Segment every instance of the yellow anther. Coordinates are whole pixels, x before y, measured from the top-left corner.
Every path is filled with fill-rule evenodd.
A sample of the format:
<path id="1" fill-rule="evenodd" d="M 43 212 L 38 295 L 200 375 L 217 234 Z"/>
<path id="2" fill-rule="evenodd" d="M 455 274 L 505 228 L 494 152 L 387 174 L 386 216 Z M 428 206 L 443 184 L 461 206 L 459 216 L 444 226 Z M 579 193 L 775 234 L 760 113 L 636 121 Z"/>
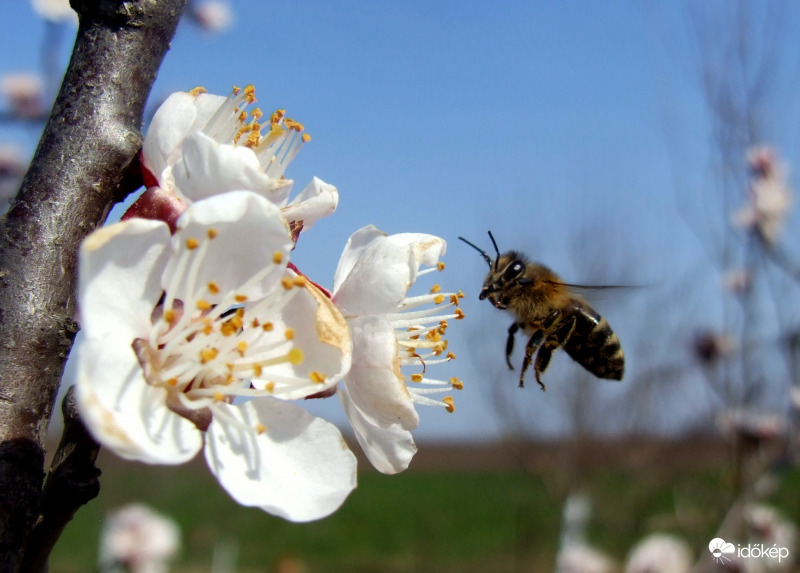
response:
<path id="1" fill-rule="evenodd" d="M 237 343 L 237 351 L 243 356 L 246 351 L 248 347 L 248 343 L 246 341 L 242 340 Z"/>
<path id="2" fill-rule="evenodd" d="M 173 378 L 168 379 L 166 382 L 167 385 L 173 387 L 177 386 L 178 382 L 178 379 L 173 377 Z"/>
<path id="3" fill-rule="evenodd" d="M 198 299 L 196 305 L 197 309 L 200 310 L 208 310 L 212 308 L 212 304 L 209 302 L 203 299 Z"/>
<path id="4" fill-rule="evenodd" d="M 257 317 L 251 321 L 250 325 L 252 328 L 256 328 L 260 326 L 260 322 Z"/>
<path id="5" fill-rule="evenodd" d="M 465 315 L 464 315 L 463 311 L 459 308 L 456 308 L 455 310 L 456 320 L 458 320 L 463 319 Z"/>
<path id="6" fill-rule="evenodd" d="M 250 113 L 254 120 L 257 121 L 262 117 L 263 117 L 263 113 L 261 109 L 259 108 L 253 108 Z"/>
<path id="7" fill-rule="evenodd" d="M 225 396 L 223 393 L 219 392 L 215 392 L 213 398 L 214 396 L 214 400 L 218 402 L 221 402 L 225 400 Z"/>
<path id="8" fill-rule="evenodd" d="M 442 399 L 442 402 L 446 404 L 446 409 L 449 413 L 453 413 L 455 410 L 454 402 L 452 397 L 451 396 L 447 396 Z"/>
<path id="9" fill-rule="evenodd" d="M 274 325 L 270 322 L 266 322 L 261 326 L 262 330 L 266 332 L 270 332 L 274 329 Z"/>
<path id="10" fill-rule="evenodd" d="M 167 323 L 171 323 L 175 320 L 176 316 L 176 312 L 172 309 L 166 309 L 163 314 L 163 318 Z"/>
<path id="11" fill-rule="evenodd" d="M 289 327 L 287 327 L 284 334 L 287 341 L 288 340 L 293 340 L 295 336 L 295 332 L 293 328 Z"/>
<path id="12" fill-rule="evenodd" d="M 217 357 L 219 352 L 216 348 L 207 348 L 200 351 L 200 358 L 201 364 L 205 364 L 213 360 Z"/>
<path id="13" fill-rule="evenodd" d="M 431 287 L 430 292 L 434 294 L 441 292 L 441 287 L 439 284 L 435 284 Z"/>
<path id="14" fill-rule="evenodd" d="M 258 435 L 262 434 L 267 431 L 267 427 L 264 425 L 259 423 L 255 425 L 255 429 Z"/>
<path id="15" fill-rule="evenodd" d="M 193 250 L 200 246 L 200 242 L 198 239 L 194 238 L 188 238 L 185 243 L 186 248 L 190 250 Z"/>
<path id="16" fill-rule="evenodd" d="M 255 97 L 255 87 L 251 84 L 244 88 L 245 101 L 249 104 L 255 103 L 257 101 Z"/>
<path id="17" fill-rule="evenodd" d="M 258 146 L 260 142 L 261 138 L 260 132 L 255 131 L 251 131 L 250 136 L 249 134 L 244 145 L 249 148 L 254 148 Z"/>
<path id="18" fill-rule="evenodd" d="M 435 345 L 432 351 L 435 356 L 439 356 L 443 353 L 444 349 L 442 345 Z"/>
<path id="19" fill-rule="evenodd" d="M 271 114 L 270 121 L 271 124 L 276 124 L 280 122 L 284 118 L 285 114 L 285 109 L 280 109 L 276 110 Z"/>
<path id="20" fill-rule="evenodd" d="M 307 133 L 303 133 L 301 137 L 301 139 L 303 143 L 307 143 L 311 140 L 311 136 Z"/>
<path id="21" fill-rule="evenodd" d="M 445 265 L 443 262 L 439 261 L 437 264 L 437 268 L 439 271 L 443 271 L 445 267 Z"/>
<path id="22" fill-rule="evenodd" d="M 415 373 L 411 375 L 411 381 L 414 382 L 422 382 L 423 378 L 423 375 L 419 373 Z"/>
<path id="23" fill-rule="evenodd" d="M 208 283 L 208 290 L 213 294 L 217 294 L 220 292 L 220 288 L 218 284 L 212 281 Z"/>
<path id="24" fill-rule="evenodd" d="M 300 123 L 290 118 L 285 118 L 284 124 L 288 129 L 293 130 L 298 132 L 302 132 L 304 130 L 304 126 Z"/>
<path id="25" fill-rule="evenodd" d="M 444 295 L 441 294 L 437 294 L 433 299 L 435 304 L 441 304 L 445 299 Z"/>
<path id="26" fill-rule="evenodd" d="M 293 280 L 294 286 L 301 287 L 305 287 L 307 283 L 307 281 L 306 277 L 301 275 L 296 275 Z"/>
<path id="27" fill-rule="evenodd" d="M 260 364 L 254 364 L 253 367 L 253 374 L 255 378 L 260 377 L 263 371 L 263 366 Z"/>
<path id="28" fill-rule="evenodd" d="M 265 390 L 268 392 L 273 393 L 275 389 L 276 384 L 272 381 L 270 381 L 265 384 Z"/>
<path id="29" fill-rule="evenodd" d="M 273 263 L 277 265 L 281 263 L 283 260 L 283 253 L 279 251 L 275 251 L 273 255 Z"/>
<path id="30" fill-rule="evenodd" d="M 450 382 L 453 388 L 459 390 L 463 389 L 463 381 L 460 380 L 456 377 L 450 378 Z"/>
<path id="31" fill-rule="evenodd" d="M 297 365 L 301 364 L 304 360 L 304 353 L 300 348 L 294 347 L 288 352 L 287 357 L 288 361 L 293 365 Z"/>
<path id="32" fill-rule="evenodd" d="M 234 300 L 238 303 L 242 303 L 247 301 L 248 300 L 248 296 L 243 294 L 237 294 L 234 296 Z"/>
<path id="33" fill-rule="evenodd" d="M 456 359 L 456 355 L 452 352 L 448 352 L 446 356 L 446 357 L 448 360 L 452 360 Z"/>
<path id="34" fill-rule="evenodd" d="M 286 290 L 290 290 L 293 288 L 294 284 L 292 278 L 288 276 L 284 276 L 281 280 L 282 287 Z"/>
<path id="35" fill-rule="evenodd" d="M 241 89 L 241 88 L 235 85 L 233 87 L 233 95 L 237 95 L 240 93 Z"/>
<path id="36" fill-rule="evenodd" d="M 313 383 L 321 384 L 325 382 L 326 376 L 323 374 L 315 370 L 311 372 L 309 376 Z"/>
<path id="37" fill-rule="evenodd" d="M 199 95 L 207 93 L 207 91 L 205 88 L 201 86 L 197 86 L 189 91 L 189 95 L 196 98 Z"/>
<path id="38" fill-rule="evenodd" d="M 219 232 L 219 231 L 213 228 L 209 228 L 207 232 L 207 237 L 212 240 L 218 236 Z"/>
<path id="39" fill-rule="evenodd" d="M 202 329 L 203 334 L 208 335 L 206 336 L 211 335 L 214 331 L 214 326 L 210 323 L 204 323 L 204 325 Z M 223 334 L 225 334 L 224 331 L 224 325 L 223 328 Z"/>

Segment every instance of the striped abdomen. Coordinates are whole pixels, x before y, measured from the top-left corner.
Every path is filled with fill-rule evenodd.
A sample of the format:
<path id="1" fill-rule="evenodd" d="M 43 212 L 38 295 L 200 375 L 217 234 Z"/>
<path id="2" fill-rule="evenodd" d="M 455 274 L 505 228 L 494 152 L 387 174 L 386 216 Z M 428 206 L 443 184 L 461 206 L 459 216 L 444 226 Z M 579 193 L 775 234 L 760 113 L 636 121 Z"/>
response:
<path id="1" fill-rule="evenodd" d="M 621 380 L 624 373 L 624 355 L 618 338 L 611 328 L 608 322 L 587 304 L 576 300 L 577 304 L 573 308 L 575 323 L 574 329 L 563 347 L 573 360 L 579 363 L 587 370 L 599 378 Z"/>

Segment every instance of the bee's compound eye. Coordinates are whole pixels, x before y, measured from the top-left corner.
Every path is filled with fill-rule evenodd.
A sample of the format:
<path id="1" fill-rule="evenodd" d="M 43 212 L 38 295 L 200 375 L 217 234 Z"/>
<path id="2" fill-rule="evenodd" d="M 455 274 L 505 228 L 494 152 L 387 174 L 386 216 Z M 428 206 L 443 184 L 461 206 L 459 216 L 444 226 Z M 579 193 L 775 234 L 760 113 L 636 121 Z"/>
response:
<path id="1" fill-rule="evenodd" d="M 515 279 L 524 274 L 526 266 L 522 262 L 518 261 L 514 261 L 506 270 L 503 278 L 508 281 Z"/>

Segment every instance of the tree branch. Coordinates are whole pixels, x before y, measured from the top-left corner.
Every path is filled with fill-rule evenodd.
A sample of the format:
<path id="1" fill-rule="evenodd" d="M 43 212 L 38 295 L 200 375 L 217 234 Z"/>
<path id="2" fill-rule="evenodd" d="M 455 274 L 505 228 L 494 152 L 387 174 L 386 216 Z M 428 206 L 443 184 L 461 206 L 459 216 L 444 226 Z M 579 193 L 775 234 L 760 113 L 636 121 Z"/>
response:
<path id="1" fill-rule="evenodd" d="M 80 25 L 70 64 L 29 170 L 9 211 L 0 220 L 0 427 L 0 567 L 0 571 L 19 571 L 26 540 L 39 518 L 43 476 L 44 439 L 65 362 L 77 330 L 73 317 L 75 308 L 77 250 L 83 238 L 104 221 L 125 174 L 134 161 L 142 140 L 140 131 L 145 103 L 158 69 L 174 32 L 185 0 L 72 0 L 72 6 L 79 13 Z"/>
<path id="2" fill-rule="evenodd" d="M 49 555 L 65 527 L 80 507 L 98 495 L 100 488 L 99 478 L 101 471 L 95 467 L 95 463 L 100 447 L 88 432 L 80 419 L 74 395 L 75 387 L 70 387 L 62 402 L 62 411 L 64 419 L 64 428 L 61 441 L 54 457 L 43 491 L 41 507 L 41 518 L 28 539 L 24 555 L 22 570 L 26 572 L 46 572 Z"/>

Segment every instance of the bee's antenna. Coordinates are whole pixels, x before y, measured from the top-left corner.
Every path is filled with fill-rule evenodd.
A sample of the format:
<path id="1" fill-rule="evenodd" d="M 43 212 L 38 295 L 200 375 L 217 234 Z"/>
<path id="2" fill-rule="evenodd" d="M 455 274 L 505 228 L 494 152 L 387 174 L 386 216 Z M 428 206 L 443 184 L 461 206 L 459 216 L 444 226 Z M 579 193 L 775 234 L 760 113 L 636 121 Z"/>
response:
<path id="1" fill-rule="evenodd" d="M 497 264 L 499 260 L 500 256 L 500 253 L 496 242 L 493 236 L 491 231 L 487 231 L 497 255 L 497 257 L 495 260 L 495 272 L 497 269 Z"/>
<path id="2" fill-rule="evenodd" d="M 491 269 L 492 265 L 492 261 L 486 252 L 481 249 L 463 237 L 459 236 L 458 238 L 467 244 L 472 247 L 480 253 Z"/>

